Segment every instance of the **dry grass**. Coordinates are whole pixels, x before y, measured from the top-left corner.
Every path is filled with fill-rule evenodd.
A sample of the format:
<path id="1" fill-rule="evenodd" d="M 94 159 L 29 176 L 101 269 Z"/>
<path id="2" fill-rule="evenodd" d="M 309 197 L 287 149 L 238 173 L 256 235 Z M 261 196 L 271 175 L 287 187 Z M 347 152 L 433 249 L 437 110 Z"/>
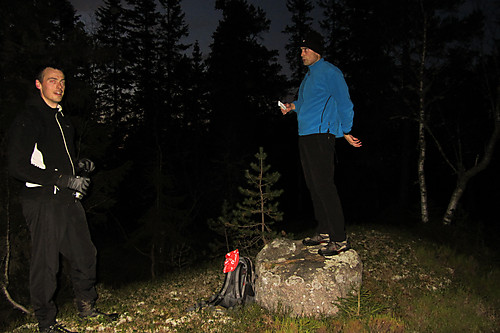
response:
<path id="1" fill-rule="evenodd" d="M 474 258 L 457 254 L 445 247 L 426 242 L 405 232 L 377 228 L 353 227 L 350 233 L 351 243 L 364 262 L 363 289 L 368 297 L 362 297 L 358 311 L 345 311 L 341 316 L 334 318 L 298 318 L 283 312 L 271 313 L 256 305 L 230 311 L 214 308 L 206 308 L 197 312 L 187 312 L 187 308 L 199 301 L 207 299 L 220 288 L 223 280 L 222 268 L 223 254 L 220 262 L 187 271 L 183 274 L 175 273 L 155 282 L 139 283 L 115 290 L 99 285 L 100 298 L 98 304 L 102 310 L 121 314 L 118 322 L 79 322 L 72 304 L 62 305 L 59 318 L 70 329 L 88 332 L 463 332 L 496 332 L 500 326 L 499 316 L 499 270 L 479 264 Z M 36 332 L 36 327 L 33 320 L 29 319 L 10 332 Z"/>

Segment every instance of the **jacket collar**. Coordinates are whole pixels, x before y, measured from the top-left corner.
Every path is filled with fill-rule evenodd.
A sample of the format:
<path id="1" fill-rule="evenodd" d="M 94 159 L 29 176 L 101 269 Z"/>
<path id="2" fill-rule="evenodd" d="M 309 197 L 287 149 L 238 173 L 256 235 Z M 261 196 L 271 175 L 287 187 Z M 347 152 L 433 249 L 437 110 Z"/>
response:
<path id="1" fill-rule="evenodd" d="M 313 64 L 309 66 L 308 67 L 310 71 L 313 71 L 318 68 L 322 66 L 320 65 L 325 61 L 324 58 L 321 58 Z"/>
<path id="2" fill-rule="evenodd" d="M 53 116 L 54 114 L 59 112 L 63 117 L 64 115 L 62 112 L 62 107 L 59 103 L 56 108 L 52 108 L 48 105 L 45 102 L 39 95 L 36 95 L 29 100 L 28 105 L 32 105 L 33 106 L 37 109 L 41 111 L 43 115 L 49 115 Z"/>

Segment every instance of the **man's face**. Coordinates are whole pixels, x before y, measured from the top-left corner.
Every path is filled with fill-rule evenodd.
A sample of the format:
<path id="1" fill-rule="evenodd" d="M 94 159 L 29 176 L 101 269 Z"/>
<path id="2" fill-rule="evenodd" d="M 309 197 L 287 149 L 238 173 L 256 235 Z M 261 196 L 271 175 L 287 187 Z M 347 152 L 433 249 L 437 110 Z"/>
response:
<path id="1" fill-rule="evenodd" d="M 65 78 L 63 72 L 60 70 L 48 67 L 43 71 L 43 75 L 42 82 L 36 79 L 36 86 L 39 90 L 42 98 L 51 108 L 55 108 L 62 99 L 64 94 L 65 86 Z"/>
<path id="2" fill-rule="evenodd" d="M 318 61 L 321 57 L 319 54 L 310 49 L 306 47 L 301 47 L 301 57 L 304 64 L 304 65 L 309 66 L 313 64 Z"/>

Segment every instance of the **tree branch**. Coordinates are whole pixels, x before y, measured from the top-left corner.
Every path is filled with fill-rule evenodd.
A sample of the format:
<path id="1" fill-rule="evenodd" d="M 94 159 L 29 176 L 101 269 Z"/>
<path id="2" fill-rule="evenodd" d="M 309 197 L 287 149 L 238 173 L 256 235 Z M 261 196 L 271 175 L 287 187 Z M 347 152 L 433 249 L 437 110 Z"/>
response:
<path id="1" fill-rule="evenodd" d="M 8 290 L 9 280 L 9 267 L 11 250 L 10 243 L 10 220 L 9 203 L 10 193 L 9 186 L 7 183 L 6 190 L 6 227 L 7 227 L 5 240 L 6 244 L 6 252 L 4 258 L 4 264 L 5 262 L 4 271 L 4 280 L 2 283 L 2 290 L 5 296 L 10 303 L 17 309 L 29 315 L 34 314 L 22 305 L 16 302 L 11 296 Z"/>

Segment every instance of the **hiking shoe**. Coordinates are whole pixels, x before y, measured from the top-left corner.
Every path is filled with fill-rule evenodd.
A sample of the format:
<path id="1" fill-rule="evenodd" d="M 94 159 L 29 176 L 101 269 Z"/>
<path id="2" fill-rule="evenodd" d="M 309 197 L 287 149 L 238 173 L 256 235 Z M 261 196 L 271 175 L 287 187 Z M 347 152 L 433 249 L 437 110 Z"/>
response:
<path id="1" fill-rule="evenodd" d="M 119 319 L 119 314 L 117 313 L 105 313 L 95 308 L 92 314 L 84 316 L 80 314 L 79 315 L 80 319 L 85 320 L 91 320 L 99 321 L 103 320 L 107 322 L 115 321 Z"/>
<path id="2" fill-rule="evenodd" d="M 312 246 L 329 243 L 329 235 L 327 234 L 322 234 L 316 233 L 314 236 L 303 239 L 302 243 L 307 246 Z"/>
<path id="3" fill-rule="evenodd" d="M 349 243 L 348 240 L 345 240 L 340 242 L 336 242 L 332 241 L 327 244 L 327 246 L 323 248 L 318 250 L 318 253 L 323 256 L 330 256 L 337 255 L 350 249 L 351 248 Z"/>
<path id="4" fill-rule="evenodd" d="M 119 315 L 115 313 L 108 314 L 101 311 L 95 307 L 95 302 L 78 300 L 76 303 L 79 314 L 78 315 L 81 319 L 92 320 L 96 320 L 103 319 L 107 321 L 114 321 L 118 319 Z"/>
<path id="5" fill-rule="evenodd" d="M 51 326 L 43 329 L 41 328 L 40 327 L 39 332 L 44 333 L 75 333 L 77 332 L 70 331 L 60 324 L 55 324 Z"/>

